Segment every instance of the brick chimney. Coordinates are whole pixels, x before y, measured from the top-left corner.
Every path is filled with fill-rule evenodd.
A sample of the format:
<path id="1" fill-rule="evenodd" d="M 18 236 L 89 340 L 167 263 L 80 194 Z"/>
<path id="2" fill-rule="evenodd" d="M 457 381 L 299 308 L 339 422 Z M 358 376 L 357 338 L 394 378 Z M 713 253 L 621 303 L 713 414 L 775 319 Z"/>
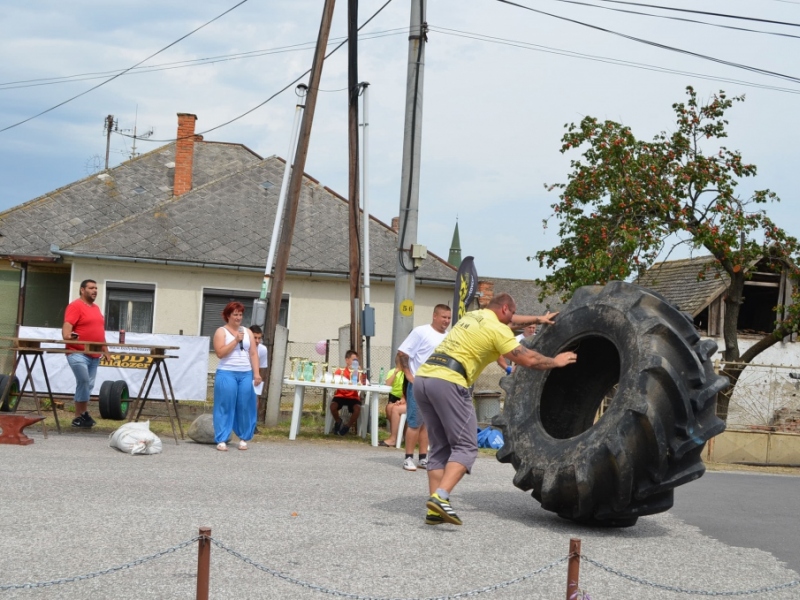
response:
<path id="1" fill-rule="evenodd" d="M 400 232 L 399 231 L 399 217 L 393 217 L 391 223 L 391 229 L 396 233 Z"/>
<path id="2" fill-rule="evenodd" d="M 175 155 L 175 164 L 173 190 L 173 196 L 180 196 L 192 189 L 192 177 L 194 145 L 195 141 L 202 141 L 202 136 L 194 134 L 197 117 L 193 114 L 183 113 L 178 113 L 178 125 Z"/>
<path id="3" fill-rule="evenodd" d="M 493 298 L 494 292 L 494 282 L 488 281 L 483 281 L 479 280 L 478 283 L 477 298 L 478 304 L 480 308 L 485 308 Z"/>

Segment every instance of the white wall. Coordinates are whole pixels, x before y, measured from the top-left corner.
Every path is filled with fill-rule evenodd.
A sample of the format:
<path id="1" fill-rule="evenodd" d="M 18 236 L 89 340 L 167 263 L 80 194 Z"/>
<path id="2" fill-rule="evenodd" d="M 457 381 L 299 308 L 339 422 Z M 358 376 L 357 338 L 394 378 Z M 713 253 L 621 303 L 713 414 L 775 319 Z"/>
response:
<path id="1" fill-rule="evenodd" d="M 105 284 L 110 281 L 155 284 L 154 333 L 196 335 L 200 334 L 203 288 L 213 288 L 257 292 L 261 286 L 264 274 L 257 273 L 119 262 L 76 259 L 73 265 L 71 299 L 78 297 L 79 283 L 85 279 L 97 280 L 99 289 L 97 300 L 98 306 L 105 307 Z M 337 338 L 339 326 L 349 323 L 349 282 L 345 280 L 315 280 L 308 278 L 288 278 L 284 286 L 284 294 L 290 295 L 288 320 L 289 340 L 297 342 L 315 342 L 319 340 Z M 394 293 L 393 283 L 372 283 L 371 288 L 371 303 L 376 313 L 376 335 L 372 343 L 379 346 L 391 346 Z M 438 303 L 451 304 L 453 294 L 452 288 L 437 288 L 417 286 L 414 326 L 430 322 L 434 305 Z"/>
<path id="2" fill-rule="evenodd" d="M 767 425 L 771 423 L 776 411 L 783 408 L 794 409 L 800 408 L 800 381 L 790 378 L 789 373 L 800 373 L 800 342 L 779 342 L 758 355 L 742 373 L 734 391 L 727 421 L 729 425 Z M 761 337 L 739 335 L 740 354 L 744 352 L 758 341 Z M 722 352 L 725 348 L 723 339 L 711 338 L 718 343 L 719 351 L 713 358 L 722 360 Z"/>

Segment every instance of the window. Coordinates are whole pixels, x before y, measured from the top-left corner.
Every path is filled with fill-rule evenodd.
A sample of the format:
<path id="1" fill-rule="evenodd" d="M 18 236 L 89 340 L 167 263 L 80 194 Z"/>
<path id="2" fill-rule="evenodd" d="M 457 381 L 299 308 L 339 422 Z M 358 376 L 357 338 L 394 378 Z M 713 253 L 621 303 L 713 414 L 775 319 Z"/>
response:
<path id="1" fill-rule="evenodd" d="M 70 270 L 29 264 L 27 277 L 23 325 L 38 327 L 51 327 L 60 329 L 64 321 L 64 315 L 67 304 L 73 300 L 70 296 Z"/>
<path id="2" fill-rule="evenodd" d="M 146 333 L 152 333 L 155 286 L 150 284 L 144 284 L 113 282 L 106 282 L 106 309 L 105 313 L 106 329 L 111 331 L 123 329 L 129 332 Z"/>
<path id="3" fill-rule="evenodd" d="M 224 324 L 221 314 L 226 305 L 230 302 L 235 301 L 242 303 L 245 308 L 244 312 L 243 325 L 249 326 L 252 317 L 253 301 L 259 297 L 259 292 L 236 291 L 213 289 L 205 289 L 203 297 L 203 310 L 200 336 L 209 336 L 211 345 L 213 348 L 213 337 L 216 330 Z M 288 295 L 283 295 L 279 315 L 279 324 L 285 326 L 288 321 L 288 311 L 289 299 Z"/>

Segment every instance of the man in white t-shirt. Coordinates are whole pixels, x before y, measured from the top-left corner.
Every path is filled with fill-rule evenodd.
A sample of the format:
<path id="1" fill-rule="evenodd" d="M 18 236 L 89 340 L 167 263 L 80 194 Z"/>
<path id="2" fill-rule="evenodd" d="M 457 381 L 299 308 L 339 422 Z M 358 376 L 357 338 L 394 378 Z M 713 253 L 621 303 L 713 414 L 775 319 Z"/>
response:
<path id="1" fill-rule="evenodd" d="M 259 369 L 262 370 L 268 368 L 268 351 L 266 347 L 263 343 L 263 332 L 261 327 L 257 325 L 251 325 L 249 329 L 253 332 L 255 341 L 257 345 L 258 356 L 259 360 Z"/>
<path id="2" fill-rule="evenodd" d="M 428 441 L 427 432 L 413 394 L 413 388 L 414 376 L 418 368 L 427 360 L 446 335 L 446 331 L 451 321 L 451 309 L 447 305 L 439 304 L 434 309 L 432 323 L 414 328 L 398 349 L 397 358 L 401 365 L 405 375 L 407 416 L 406 451 L 403 466 L 404 470 L 413 471 L 417 470 L 413 457 L 415 446 L 419 445 L 419 468 L 427 468 L 427 453 Z"/>

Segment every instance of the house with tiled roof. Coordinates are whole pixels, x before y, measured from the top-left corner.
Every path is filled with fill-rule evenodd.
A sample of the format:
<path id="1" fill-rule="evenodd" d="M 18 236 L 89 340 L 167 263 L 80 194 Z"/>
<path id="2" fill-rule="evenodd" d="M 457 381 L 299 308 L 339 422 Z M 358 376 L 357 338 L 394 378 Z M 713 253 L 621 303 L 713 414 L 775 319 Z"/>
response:
<path id="1" fill-rule="evenodd" d="M 693 317 L 697 328 L 711 338 L 721 338 L 725 311 L 725 293 L 730 281 L 728 275 L 716 266 L 716 261 L 711 255 L 655 263 L 643 276 L 635 280 L 637 284 L 659 293 Z M 779 305 L 789 306 L 792 302 L 792 291 L 795 284 L 786 269 L 776 268 L 763 260 L 755 264 L 751 270 L 751 277 L 745 281 L 744 301 L 741 306 L 737 327 L 740 336 L 761 336 L 774 330 L 774 321 L 781 317 L 772 310 Z"/>
<path id="2" fill-rule="evenodd" d="M 98 303 L 106 317 L 106 328 L 152 333 L 210 335 L 221 324 L 220 309 L 231 299 L 241 300 L 247 308 L 246 320 L 261 287 L 285 164 L 280 157 L 262 158 L 243 145 L 206 141 L 194 134 L 195 115 L 179 114 L 178 141 L 0 213 L 0 335 L 13 333 L 15 324 L 61 327 L 65 306 L 78 295 L 79 282 L 90 277 L 99 283 Z M 284 288 L 281 321 L 289 328 L 291 341 L 311 342 L 338 337 L 338 327 L 349 322 L 348 202 L 342 196 L 305 174 Z M 371 304 L 376 311 L 376 345 L 390 346 L 398 237 L 396 229 L 371 216 L 370 227 Z M 417 272 L 416 325 L 426 322 L 435 304 L 450 301 L 456 269 L 430 252 Z"/>

